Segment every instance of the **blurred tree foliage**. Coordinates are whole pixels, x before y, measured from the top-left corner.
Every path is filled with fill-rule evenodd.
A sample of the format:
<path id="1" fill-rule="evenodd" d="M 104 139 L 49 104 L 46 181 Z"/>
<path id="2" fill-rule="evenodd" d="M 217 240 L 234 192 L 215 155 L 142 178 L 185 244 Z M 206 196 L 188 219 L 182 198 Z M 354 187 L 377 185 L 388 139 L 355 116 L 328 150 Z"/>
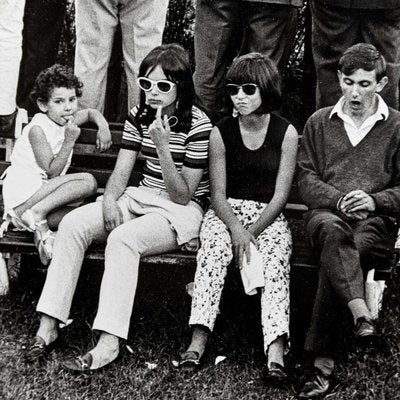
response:
<path id="1" fill-rule="evenodd" d="M 166 24 L 163 37 L 163 43 L 178 43 L 188 51 L 191 57 L 192 64 L 194 65 L 194 49 L 193 36 L 195 16 L 195 0 L 170 0 Z"/>
<path id="2" fill-rule="evenodd" d="M 75 15 L 74 0 L 67 0 L 67 4 L 65 17 L 60 40 L 57 61 L 58 63 L 72 67 L 73 67 L 74 62 L 75 40 L 76 42 L 75 31 Z"/>

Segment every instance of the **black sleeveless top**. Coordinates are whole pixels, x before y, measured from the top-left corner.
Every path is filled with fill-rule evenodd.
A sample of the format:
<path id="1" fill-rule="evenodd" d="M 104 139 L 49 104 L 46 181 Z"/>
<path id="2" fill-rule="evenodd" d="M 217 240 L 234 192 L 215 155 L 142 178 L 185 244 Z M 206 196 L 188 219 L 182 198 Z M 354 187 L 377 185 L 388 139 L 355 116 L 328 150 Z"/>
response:
<path id="1" fill-rule="evenodd" d="M 271 113 L 270 121 L 268 127 L 266 136 L 262 145 L 257 150 L 250 150 L 244 145 L 240 131 L 238 118 L 230 117 L 225 118 L 217 124 L 225 146 L 226 156 L 226 172 L 227 184 L 226 191 L 227 197 L 257 201 L 267 203 L 272 199 L 275 189 L 276 180 L 280 162 L 281 154 L 281 147 L 289 122 L 275 114 Z"/>

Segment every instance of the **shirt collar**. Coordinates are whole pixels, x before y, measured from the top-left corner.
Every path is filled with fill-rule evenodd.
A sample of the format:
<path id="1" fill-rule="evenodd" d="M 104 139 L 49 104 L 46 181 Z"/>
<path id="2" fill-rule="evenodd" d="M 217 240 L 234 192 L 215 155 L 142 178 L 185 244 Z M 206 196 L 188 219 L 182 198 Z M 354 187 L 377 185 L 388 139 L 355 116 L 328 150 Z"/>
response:
<path id="1" fill-rule="evenodd" d="M 389 110 L 387 105 L 383 99 L 379 94 L 376 94 L 376 95 L 378 99 L 378 104 L 377 111 L 372 115 L 377 117 L 381 115 L 385 121 L 388 117 L 389 115 Z M 343 111 L 343 109 L 344 97 L 341 97 L 337 103 L 336 103 L 331 112 L 329 118 L 333 118 L 331 117 L 336 114 L 342 119 L 348 117 Z"/>

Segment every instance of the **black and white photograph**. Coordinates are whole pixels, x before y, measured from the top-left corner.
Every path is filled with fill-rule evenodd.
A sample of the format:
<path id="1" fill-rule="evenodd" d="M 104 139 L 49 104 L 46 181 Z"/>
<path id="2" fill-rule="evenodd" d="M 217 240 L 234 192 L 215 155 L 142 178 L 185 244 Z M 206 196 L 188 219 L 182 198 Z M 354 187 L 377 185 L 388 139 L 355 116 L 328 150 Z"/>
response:
<path id="1" fill-rule="evenodd" d="M 400 0 L 0 0 L 0 399 L 11 400 L 400 400 Z"/>

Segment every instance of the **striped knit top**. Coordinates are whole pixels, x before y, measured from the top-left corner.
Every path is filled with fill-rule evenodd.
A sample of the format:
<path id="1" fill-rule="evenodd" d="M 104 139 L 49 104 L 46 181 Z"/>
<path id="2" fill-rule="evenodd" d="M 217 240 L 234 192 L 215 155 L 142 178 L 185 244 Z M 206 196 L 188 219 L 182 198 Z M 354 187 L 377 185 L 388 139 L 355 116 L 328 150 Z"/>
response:
<path id="1" fill-rule="evenodd" d="M 192 121 L 190 130 L 186 133 L 180 132 L 175 132 L 173 127 L 170 134 L 170 151 L 176 167 L 180 174 L 183 166 L 191 168 L 204 170 L 201 180 L 194 194 L 193 200 L 200 204 L 204 208 L 208 205 L 207 198 L 209 194 L 208 151 L 209 136 L 212 126 L 210 121 L 206 114 L 193 105 L 192 112 Z M 167 190 L 162 176 L 162 172 L 156 148 L 148 133 L 148 126 L 140 125 L 141 133 L 137 128 L 138 124 L 135 119 L 139 107 L 134 107 L 130 112 L 125 122 L 122 138 L 121 147 L 130 150 L 141 152 L 145 160 L 145 166 L 143 172 L 143 178 L 139 186 Z"/>

